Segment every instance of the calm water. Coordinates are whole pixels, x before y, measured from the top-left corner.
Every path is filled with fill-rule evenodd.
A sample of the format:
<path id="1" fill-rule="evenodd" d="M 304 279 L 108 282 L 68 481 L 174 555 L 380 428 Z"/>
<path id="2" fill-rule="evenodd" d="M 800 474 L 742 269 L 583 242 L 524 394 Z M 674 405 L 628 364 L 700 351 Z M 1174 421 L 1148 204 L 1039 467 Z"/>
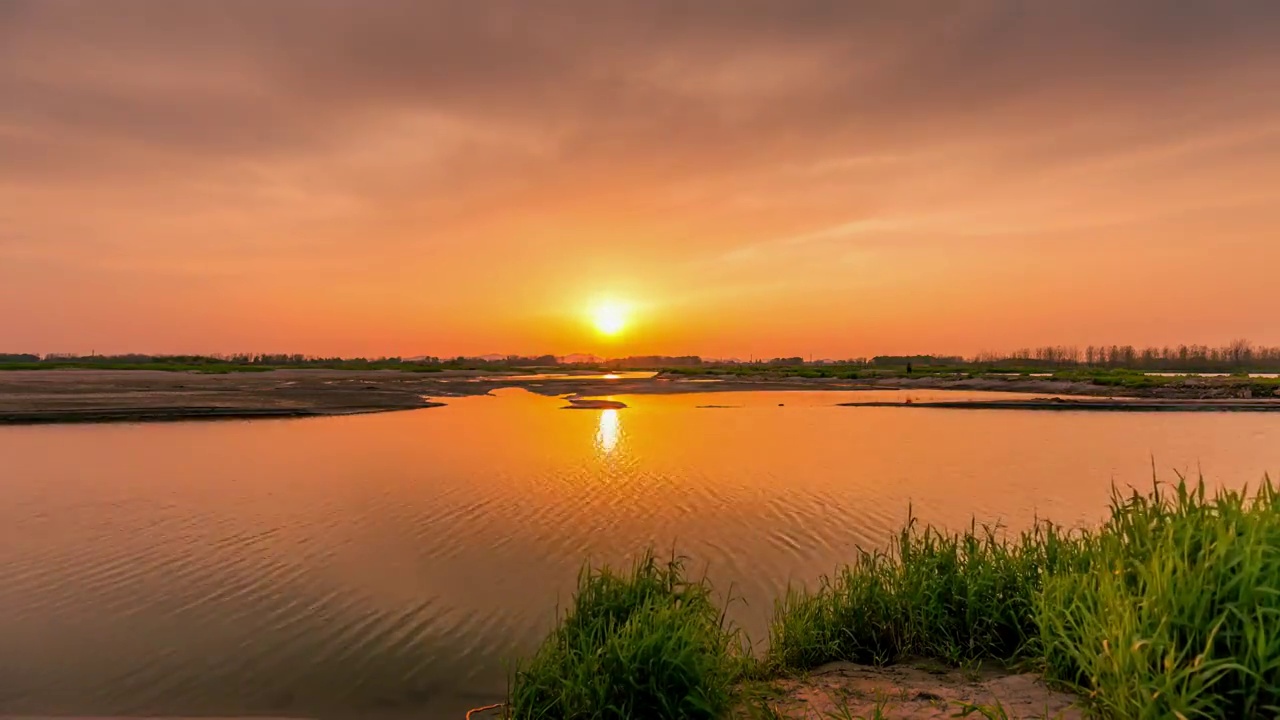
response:
<path id="1" fill-rule="evenodd" d="M 1235 487 L 1280 469 L 1280 418 L 1270 414 L 1024 412 L 832 407 L 836 401 L 906 396 L 894 393 L 786 392 L 623 397 L 631 407 L 618 411 L 562 411 L 558 400 L 505 390 L 497 397 L 453 398 L 445 408 L 379 415 L 282 421 L 0 428 L 0 713 L 127 713 L 462 716 L 460 712 L 503 695 L 507 661 L 536 646 L 585 557 L 618 563 L 649 544 L 678 549 L 747 601 L 734 606 L 733 617 L 758 639 L 775 598 L 790 582 L 812 581 L 861 546 L 880 546 L 905 517 L 909 502 L 924 520 L 956 526 L 976 518 L 1023 528 L 1038 514 L 1069 524 L 1093 522 L 1103 515 L 1110 483 L 1148 485 L 1152 459 L 1168 478 L 1175 468 Z"/>

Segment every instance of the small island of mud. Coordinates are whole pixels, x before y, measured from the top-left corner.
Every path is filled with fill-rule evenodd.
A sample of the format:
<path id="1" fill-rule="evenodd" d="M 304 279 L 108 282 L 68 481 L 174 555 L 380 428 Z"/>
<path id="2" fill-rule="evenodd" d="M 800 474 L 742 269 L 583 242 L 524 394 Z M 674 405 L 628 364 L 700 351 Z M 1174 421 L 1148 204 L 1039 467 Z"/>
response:
<path id="1" fill-rule="evenodd" d="M 570 404 L 563 407 L 562 409 L 624 409 L 628 407 L 625 403 L 618 401 L 604 399 L 586 398 L 566 398 Z"/>

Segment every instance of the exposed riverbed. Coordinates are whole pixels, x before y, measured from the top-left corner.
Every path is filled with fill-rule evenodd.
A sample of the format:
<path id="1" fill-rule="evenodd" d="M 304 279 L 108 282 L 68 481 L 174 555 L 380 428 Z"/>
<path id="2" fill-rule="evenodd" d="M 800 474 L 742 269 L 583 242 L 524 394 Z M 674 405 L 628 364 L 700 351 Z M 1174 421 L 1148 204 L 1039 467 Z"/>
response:
<path id="1" fill-rule="evenodd" d="M 447 398 L 483 395 L 510 386 L 549 396 L 575 395 L 584 399 L 615 394 L 668 394 L 816 390 L 903 390 L 915 392 L 970 391 L 1034 394 L 1038 397 L 1069 396 L 1179 400 L 1185 408 L 1224 410 L 1258 408 L 1260 403 L 1274 402 L 1280 409 L 1280 397 L 1239 397 L 1222 378 L 1205 378 L 1187 385 L 1135 390 L 1035 377 L 949 379 L 936 377 L 863 379 L 857 380 L 754 377 L 690 377 L 645 373 L 599 373 L 499 374 L 471 371 L 420 373 L 390 371 L 285 370 L 215 374 L 129 370 L 42 370 L 0 372 L 0 424 L 282 417 L 355 414 L 430 407 Z M 937 396 L 936 401 L 962 400 L 961 395 Z M 1076 409 L 1091 409 L 1082 403 Z"/>

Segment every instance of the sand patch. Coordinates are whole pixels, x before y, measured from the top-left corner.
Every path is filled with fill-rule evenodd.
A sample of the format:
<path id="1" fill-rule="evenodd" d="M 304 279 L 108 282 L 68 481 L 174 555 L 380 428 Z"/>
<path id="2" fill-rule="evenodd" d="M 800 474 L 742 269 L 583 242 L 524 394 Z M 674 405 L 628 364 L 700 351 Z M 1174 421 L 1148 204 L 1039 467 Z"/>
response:
<path id="1" fill-rule="evenodd" d="M 1084 715 L 1074 695 L 1050 689 L 1036 674 L 989 670 L 961 670 L 921 664 L 901 664 L 883 668 L 832 662 L 801 677 L 780 679 L 768 684 L 737 716 L 743 718 L 778 718 L 814 720 L 873 718 L 900 720 L 930 720 L 962 716 L 971 708 L 970 718 L 1083 720 Z"/>

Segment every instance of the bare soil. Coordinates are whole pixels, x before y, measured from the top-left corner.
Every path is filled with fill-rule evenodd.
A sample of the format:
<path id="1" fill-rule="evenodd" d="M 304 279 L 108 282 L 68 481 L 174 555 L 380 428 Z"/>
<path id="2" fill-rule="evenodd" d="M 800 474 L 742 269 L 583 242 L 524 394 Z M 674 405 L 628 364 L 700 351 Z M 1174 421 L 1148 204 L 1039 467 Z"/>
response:
<path id="1" fill-rule="evenodd" d="M 897 720 L 929 720 L 962 716 L 969 709 L 971 718 L 1047 719 L 1081 720 L 1084 716 L 1075 696 L 1051 689 L 1035 674 L 1010 672 L 999 668 L 964 670 L 946 668 L 927 663 L 874 667 L 832 662 L 801 677 L 777 680 L 742 713 L 743 717 L 775 717 L 810 720 L 840 720 L 860 718 L 883 718 Z"/>
<path id="2" fill-rule="evenodd" d="M 153 371 L 44 370 L 0 372 L 0 424 L 126 421 L 148 421 L 190 419 L 281 417 L 347 414 L 438 406 L 410 388 L 381 382 L 376 373 L 363 374 L 286 371 L 218 375 Z"/>

